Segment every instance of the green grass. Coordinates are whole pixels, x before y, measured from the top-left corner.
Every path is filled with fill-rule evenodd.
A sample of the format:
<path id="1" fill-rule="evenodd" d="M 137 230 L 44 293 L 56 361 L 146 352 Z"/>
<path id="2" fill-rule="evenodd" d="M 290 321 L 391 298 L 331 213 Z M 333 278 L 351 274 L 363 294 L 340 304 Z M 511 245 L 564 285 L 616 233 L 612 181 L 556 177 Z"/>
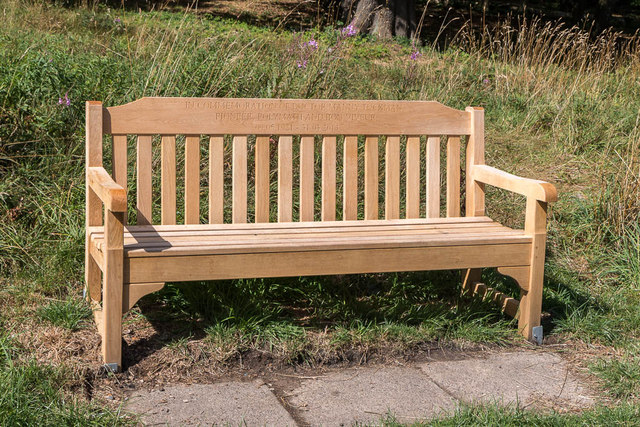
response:
<path id="1" fill-rule="evenodd" d="M 410 43 L 358 38 L 340 41 L 335 28 L 312 30 L 305 34 L 270 30 L 230 20 L 164 12 L 127 12 L 99 7 L 67 9 L 48 4 L 4 0 L 0 44 L 0 206 L 0 317 L 11 325 L 33 320 L 77 330 L 91 314 L 86 305 L 74 297 L 82 290 L 84 229 L 84 100 L 96 99 L 113 106 L 145 96 L 186 96 L 387 99 L 434 99 L 452 107 L 483 106 L 486 112 L 487 163 L 508 171 L 558 183 L 561 198 L 551 211 L 543 303 L 545 336 L 610 349 L 622 357 L 610 360 L 606 354 L 591 362 L 591 371 L 601 379 L 603 392 L 629 402 L 612 409 L 600 408 L 579 415 L 543 414 L 486 408 L 466 408 L 442 424 L 603 424 L 635 419 L 640 331 L 640 244 L 640 173 L 638 169 L 640 92 L 635 89 L 640 78 L 638 38 L 629 39 L 628 53 L 615 50 L 608 35 L 590 44 L 577 32 L 526 24 L 516 44 L 499 29 L 490 37 L 480 38 L 463 31 L 460 39 L 443 50 L 422 47 L 420 61 L 409 61 Z M 204 335 L 207 349 L 222 364 L 249 350 L 259 350 L 291 364 L 339 360 L 352 348 L 364 352 L 416 349 L 428 342 L 463 347 L 470 344 L 519 345 L 515 324 L 487 302 L 461 298 L 459 272 L 419 273 L 227 281 L 170 285 L 147 300 L 142 316 L 173 328 L 166 344 L 175 351 L 188 353 L 194 336 Z M 64 382 L 71 375 L 62 368 L 18 361 L 3 365 L 6 390 L 16 389 L 17 409 L 42 402 L 65 416 L 94 414 L 80 401 L 66 400 L 48 377 Z M 488 191 L 488 214 L 512 226 L 522 226 L 524 201 L 519 197 L 492 190 Z M 520 293 L 512 280 L 487 269 L 482 279 L 489 285 L 517 298 Z M 304 53 L 299 44 L 313 36 L 321 47 L 308 57 L 308 66 L 301 70 L 296 64 Z M 20 384 L 35 377 L 32 396 Z M 66 93 L 72 101 L 68 108 L 57 103 Z M 104 166 L 110 167 L 108 148 Z M 130 185 L 136 182 L 130 169 Z M 132 211 L 135 197 L 129 194 Z"/>
<path id="2" fill-rule="evenodd" d="M 53 366 L 39 363 L 25 355 L 8 337 L 4 328 L 0 336 L 0 425 L 11 426 L 41 425 L 46 426 L 93 426 L 116 425 L 134 425 L 131 421 L 121 417 L 115 412 L 107 407 L 87 403 L 72 394 L 73 375 L 64 366 Z"/>
<path id="3" fill-rule="evenodd" d="M 381 419 L 381 424 L 389 427 L 402 425 L 425 426 L 512 426 L 516 427 L 527 426 L 626 426 L 639 424 L 637 418 L 640 413 L 640 407 L 635 404 L 622 404 L 614 407 L 599 406 L 593 409 L 586 410 L 578 414 L 544 413 L 519 409 L 511 407 L 507 408 L 489 405 L 464 406 L 457 410 L 451 415 L 442 416 L 431 421 L 423 423 L 419 422 L 403 424 L 397 421 L 393 414 L 389 414 Z"/>
<path id="4" fill-rule="evenodd" d="M 81 300 L 77 298 L 70 297 L 63 301 L 54 301 L 37 309 L 37 315 L 42 319 L 49 321 L 51 324 L 73 330 L 79 329 L 85 325 L 87 320 L 91 318 L 92 312 L 86 301 Z"/>

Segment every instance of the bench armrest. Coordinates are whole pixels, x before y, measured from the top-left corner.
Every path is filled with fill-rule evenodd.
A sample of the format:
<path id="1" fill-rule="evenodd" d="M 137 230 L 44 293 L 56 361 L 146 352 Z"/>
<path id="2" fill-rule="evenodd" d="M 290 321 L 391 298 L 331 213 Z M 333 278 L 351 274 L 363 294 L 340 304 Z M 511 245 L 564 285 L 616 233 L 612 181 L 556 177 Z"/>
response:
<path id="1" fill-rule="evenodd" d="M 123 187 L 116 183 L 103 167 L 87 167 L 87 184 L 104 204 L 109 211 L 116 212 L 126 212 L 126 193 Z"/>
<path id="2" fill-rule="evenodd" d="M 557 192 L 555 186 L 549 183 L 543 181 L 520 177 L 492 167 L 484 165 L 473 165 L 471 172 L 471 178 L 476 181 L 496 187 L 507 190 L 544 202 L 553 202 L 557 201 Z"/>

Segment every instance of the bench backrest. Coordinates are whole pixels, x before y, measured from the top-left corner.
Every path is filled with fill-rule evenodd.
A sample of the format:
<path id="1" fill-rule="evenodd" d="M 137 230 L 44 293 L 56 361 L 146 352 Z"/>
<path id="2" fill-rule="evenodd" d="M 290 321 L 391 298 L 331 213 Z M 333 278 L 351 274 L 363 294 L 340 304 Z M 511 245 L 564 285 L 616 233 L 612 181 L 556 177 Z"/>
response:
<path id="1" fill-rule="evenodd" d="M 178 219 L 186 224 L 224 222 L 225 203 L 231 203 L 231 215 L 226 222 L 266 222 L 272 219 L 280 222 L 346 219 L 391 219 L 441 216 L 441 175 L 445 184 L 445 216 L 461 216 L 461 140 L 466 143 L 466 171 L 473 164 L 484 164 L 483 109 L 469 107 L 463 112 L 432 101 L 371 101 L 203 98 L 143 98 L 129 104 L 106 108 L 96 101 L 87 102 L 87 166 L 103 166 L 103 136 L 111 142 L 113 175 L 117 183 L 136 193 L 137 224 L 150 224 L 159 199 L 159 216 L 161 224 L 176 224 Z M 484 191 L 480 184 L 466 181 L 466 216 L 484 215 Z M 95 225 L 100 212 L 88 202 L 88 225 Z M 201 213 L 201 199 L 207 198 L 208 210 Z M 184 185 L 175 186 L 183 180 L 176 175 L 184 170 Z M 446 174 L 441 174 L 441 164 L 446 166 Z"/>

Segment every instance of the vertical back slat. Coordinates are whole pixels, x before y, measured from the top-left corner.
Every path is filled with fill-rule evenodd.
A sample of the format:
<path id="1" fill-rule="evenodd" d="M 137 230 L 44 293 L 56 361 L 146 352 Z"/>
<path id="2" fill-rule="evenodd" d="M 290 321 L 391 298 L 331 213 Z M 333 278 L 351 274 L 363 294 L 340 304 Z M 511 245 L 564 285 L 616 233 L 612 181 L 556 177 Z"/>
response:
<path id="1" fill-rule="evenodd" d="M 200 185 L 200 137 L 196 135 L 186 136 L 185 147 L 185 224 L 198 224 L 200 212 L 199 207 Z"/>
<path id="2" fill-rule="evenodd" d="M 127 185 L 127 135 L 113 135 L 113 177 L 116 183 L 123 187 L 126 193 Z"/>
<path id="3" fill-rule="evenodd" d="M 322 146 L 322 170 L 321 221 L 334 221 L 336 217 L 336 136 L 324 136 Z"/>
<path id="4" fill-rule="evenodd" d="M 411 136 L 407 138 L 406 155 L 406 218 L 419 218 L 420 214 L 420 141 L 419 137 Z"/>
<path id="5" fill-rule="evenodd" d="M 278 222 L 288 222 L 292 221 L 292 180 L 293 176 L 292 171 L 292 136 L 280 136 L 278 143 L 278 193 L 277 197 L 278 201 Z"/>
<path id="6" fill-rule="evenodd" d="M 127 135 L 113 135 L 113 154 L 112 158 L 113 176 L 115 182 L 124 188 L 126 195 L 127 189 Z M 126 214 L 123 219 L 126 224 Z"/>
<path id="7" fill-rule="evenodd" d="M 385 148 L 385 219 L 399 219 L 399 204 L 400 200 L 399 196 L 400 178 L 400 138 L 397 136 L 388 136 Z"/>
<path id="8" fill-rule="evenodd" d="M 314 136 L 302 136 L 300 143 L 300 221 L 313 221 L 314 215 Z"/>
<path id="9" fill-rule="evenodd" d="M 357 207 L 358 203 L 357 198 L 357 136 L 345 136 L 344 143 L 343 178 L 343 220 L 357 220 Z"/>
<path id="10" fill-rule="evenodd" d="M 232 219 L 233 223 L 247 223 L 247 136 L 233 136 L 232 161 Z"/>
<path id="11" fill-rule="evenodd" d="M 269 222 L 270 173 L 270 145 L 268 136 L 257 136 L 255 148 L 255 222 Z"/>
<path id="12" fill-rule="evenodd" d="M 211 135 L 209 141 L 209 209 L 208 217 L 210 224 L 218 224 L 223 222 L 224 204 L 224 137 L 221 135 Z"/>
<path id="13" fill-rule="evenodd" d="M 218 224 L 223 222 L 224 204 L 224 138 L 220 135 L 211 135 L 209 142 L 209 224 Z"/>
<path id="14" fill-rule="evenodd" d="M 460 217 L 460 136 L 449 136 L 447 143 L 447 166 L 446 177 L 447 181 L 446 196 L 446 207 L 447 217 Z"/>
<path id="15" fill-rule="evenodd" d="M 162 136 L 161 145 L 161 218 L 162 224 L 171 225 L 176 224 L 176 143 L 175 136 Z"/>
<path id="16" fill-rule="evenodd" d="M 152 176 L 151 172 L 152 160 L 152 139 L 151 135 L 139 135 L 137 138 L 137 224 L 142 225 L 147 225 L 152 223 Z"/>
<path id="17" fill-rule="evenodd" d="M 367 136 L 365 140 L 365 220 L 371 220 L 378 219 L 378 196 L 379 198 L 378 189 L 379 174 L 378 159 L 378 136 Z"/>
<path id="18" fill-rule="evenodd" d="M 427 218 L 435 218 L 439 217 L 440 209 L 440 136 L 430 136 L 427 138 L 426 163 L 427 167 L 426 176 L 426 214 Z"/>

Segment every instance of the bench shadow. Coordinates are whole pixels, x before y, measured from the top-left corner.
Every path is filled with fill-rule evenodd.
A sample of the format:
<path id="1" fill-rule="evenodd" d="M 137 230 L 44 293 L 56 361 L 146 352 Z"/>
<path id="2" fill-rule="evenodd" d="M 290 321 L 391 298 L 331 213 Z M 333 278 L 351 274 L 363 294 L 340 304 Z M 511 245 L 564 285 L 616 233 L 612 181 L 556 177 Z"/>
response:
<path id="1" fill-rule="evenodd" d="M 131 227 L 125 226 L 125 232 L 130 233 L 137 243 L 133 245 L 125 245 L 130 249 L 142 249 L 146 252 L 152 253 L 157 252 L 161 252 L 172 247 L 171 243 L 163 238 L 156 230 L 154 226 L 140 226 L 136 225 Z"/>
<path id="2" fill-rule="evenodd" d="M 477 298 L 461 297 L 461 271 L 432 271 L 419 272 L 216 281 L 167 284 L 163 290 L 142 299 L 138 310 L 151 323 L 155 333 L 130 345 L 125 352 L 126 366 L 134 366 L 145 358 L 173 342 L 185 339 L 202 339 L 208 336 L 208 329 L 221 325 L 247 334 L 258 336 L 275 328 L 285 326 L 300 327 L 319 333 L 329 330 L 358 330 L 393 325 L 410 328 L 428 324 L 436 330 L 436 340 L 456 339 L 467 322 L 487 331 L 477 334 L 478 339 L 499 343 L 517 334 L 517 322 L 504 314 L 491 302 Z M 596 301 L 563 281 L 561 277 L 547 274 L 543 299 L 543 324 L 546 337 L 580 307 L 601 308 Z M 482 282 L 512 297 L 519 298 L 519 288 L 514 280 L 500 274 L 494 269 L 484 269 Z"/>

